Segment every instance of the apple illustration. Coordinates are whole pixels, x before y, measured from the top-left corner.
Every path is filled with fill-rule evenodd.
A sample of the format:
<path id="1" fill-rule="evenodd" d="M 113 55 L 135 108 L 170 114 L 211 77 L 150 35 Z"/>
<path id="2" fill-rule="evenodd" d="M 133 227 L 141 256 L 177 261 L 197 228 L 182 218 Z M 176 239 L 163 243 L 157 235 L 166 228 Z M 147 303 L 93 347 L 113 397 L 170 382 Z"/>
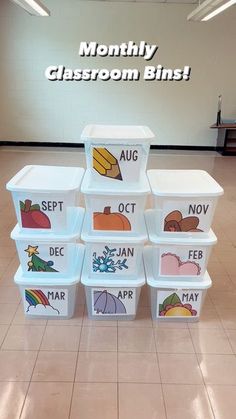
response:
<path id="1" fill-rule="evenodd" d="M 21 217 L 22 223 L 22 227 L 27 228 L 38 228 L 49 229 L 51 228 L 51 224 L 49 219 L 47 215 L 40 210 L 40 206 L 37 204 L 31 205 L 32 201 L 26 198 L 25 202 L 20 201 Z"/>

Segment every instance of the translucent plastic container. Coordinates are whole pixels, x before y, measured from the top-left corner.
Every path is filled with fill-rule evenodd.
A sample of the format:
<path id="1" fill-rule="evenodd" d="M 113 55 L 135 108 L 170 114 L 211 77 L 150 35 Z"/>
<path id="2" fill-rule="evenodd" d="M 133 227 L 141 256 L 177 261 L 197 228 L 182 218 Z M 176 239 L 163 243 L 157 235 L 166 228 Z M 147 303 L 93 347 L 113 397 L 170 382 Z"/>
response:
<path id="1" fill-rule="evenodd" d="M 88 276 L 87 261 L 85 260 L 81 281 L 85 286 L 87 309 L 89 318 L 96 320 L 134 320 L 137 310 L 141 288 L 145 283 L 145 278 L 143 268 L 143 264 L 141 265 L 138 277 L 132 280 L 118 278 L 114 279 L 109 279 L 103 278 L 97 279 L 93 279 Z"/>
<path id="2" fill-rule="evenodd" d="M 38 276 L 30 278 L 23 274 L 21 267 L 18 268 L 14 279 L 20 290 L 25 316 L 28 318 L 62 319 L 69 319 L 74 315 L 79 280 L 80 282 L 81 271 L 83 260 L 84 246 L 80 244 L 78 248 L 78 254 L 75 260 L 74 276 L 65 276 L 61 278 L 56 278 L 49 274 L 39 278 Z"/>
<path id="3" fill-rule="evenodd" d="M 147 210 L 145 213 L 145 217 L 150 240 L 154 245 L 152 248 L 152 262 L 154 279 L 162 278 L 168 280 L 178 280 L 178 277 L 184 278 L 185 281 L 195 281 L 203 276 L 206 271 L 209 258 L 213 245 L 217 243 L 217 238 L 211 229 L 206 237 L 193 236 L 188 238 L 161 236 L 157 236 L 154 231 L 155 219 L 155 211 L 151 210 Z"/>
<path id="4" fill-rule="evenodd" d="M 81 191 L 84 195 L 86 207 L 85 221 L 87 226 L 88 235 L 101 236 L 109 234 L 111 238 L 117 236 L 125 236 L 129 237 L 134 236 L 140 236 L 140 232 L 143 224 L 144 216 L 144 211 L 147 197 L 150 192 L 149 184 L 146 175 L 143 175 L 141 184 L 135 188 L 127 187 L 122 192 L 114 187 L 110 189 L 106 187 L 99 189 L 92 184 L 90 182 L 89 172 L 87 170 L 81 186 Z"/>
<path id="5" fill-rule="evenodd" d="M 71 167 L 45 166 L 31 165 L 25 167 L 21 170 L 7 183 L 6 188 L 11 191 L 16 213 L 18 223 L 21 228 L 32 233 L 35 232 L 50 232 L 59 233 L 64 232 L 69 229 L 70 219 L 73 209 L 78 203 L 78 194 L 84 171 L 82 168 Z"/>
<path id="6" fill-rule="evenodd" d="M 151 141 L 154 139 L 154 135 L 150 129 L 144 126 L 100 125 L 89 125 L 84 128 L 81 138 L 85 144 L 85 148 L 87 165 L 91 182 L 97 186 L 103 185 L 110 185 L 110 187 L 123 188 L 123 183 L 138 184 L 146 170 L 147 160 Z"/>
<path id="7" fill-rule="evenodd" d="M 206 172 L 201 170 L 149 170 L 147 173 L 154 198 L 154 206 L 156 211 L 155 220 L 155 231 L 157 235 L 167 235 L 173 237 L 178 236 L 205 235 L 210 230 L 217 202 L 219 196 L 223 194 L 223 190 L 219 184 Z"/>
<path id="8" fill-rule="evenodd" d="M 149 286 L 152 316 L 153 320 L 157 320 L 165 322 L 170 321 L 182 321 L 195 322 L 199 320 L 206 295 L 207 289 L 211 287 L 212 283 L 210 276 L 207 271 L 201 281 L 196 281 L 190 283 L 183 278 L 175 281 L 159 280 L 154 279 L 152 267 L 152 260 L 151 247 L 147 246 L 144 251 L 144 260 L 147 282 Z"/>
<path id="9" fill-rule="evenodd" d="M 73 275 L 75 266 L 75 259 L 78 254 L 78 244 L 76 243 L 79 239 L 84 215 L 84 208 L 74 208 L 74 214 L 72 219 L 74 223 L 71 230 L 64 234 L 44 233 L 40 233 L 30 234 L 20 229 L 18 223 L 11 233 L 11 238 L 15 240 L 19 258 L 23 274 L 28 277 L 43 277 L 47 275 L 55 277 L 59 277 L 67 275 Z"/>
<path id="10" fill-rule="evenodd" d="M 141 229 L 141 233 L 139 237 L 124 237 L 120 236 L 113 238 L 108 234 L 94 238 L 94 235 L 89 235 L 87 229 L 88 225 L 84 223 L 81 235 L 82 240 L 85 242 L 85 255 L 89 277 L 98 279 L 101 277 L 105 277 L 112 280 L 118 277 L 133 279 L 136 279 L 142 262 L 142 255 L 144 244 L 147 240 L 147 235 L 144 221 Z"/>

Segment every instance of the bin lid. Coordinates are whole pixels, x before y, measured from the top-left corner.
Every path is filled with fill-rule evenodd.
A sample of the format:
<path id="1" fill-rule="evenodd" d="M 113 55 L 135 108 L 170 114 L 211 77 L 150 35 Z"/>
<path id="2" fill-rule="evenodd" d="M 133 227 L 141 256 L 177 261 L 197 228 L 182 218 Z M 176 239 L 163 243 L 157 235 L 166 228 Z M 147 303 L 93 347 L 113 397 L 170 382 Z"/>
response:
<path id="1" fill-rule="evenodd" d="M 128 288 L 134 287 L 134 288 L 143 286 L 145 283 L 145 276 L 143 262 L 140 265 L 140 270 L 136 279 L 129 279 L 121 276 L 117 276 L 115 275 L 111 278 L 107 278 L 106 279 L 105 274 L 100 274 L 102 275 L 97 278 L 90 278 L 88 272 L 88 265 L 89 265 L 85 254 L 85 257 L 82 274 L 81 279 L 81 283 L 86 286 L 101 287 L 120 287 L 124 288 L 125 287 L 130 287 Z"/>
<path id="2" fill-rule="evenodd" d="M 14 228 L 11 233 L 11 238 L 14 240 L 32 240 L 32 239 L 45 242 L 69 242 L 73 240 L 79 239 L 85 212 L 84 208 L 80 207 L 74 207 L 70 214 L 70 224 L 69 222 L 70 227 L 67 232 L 63 233 L 58 233 L 56 234 L 52 232 L 39 232 L 35 229 L 31 232 L 26 231 L 20 228 L 18 223 Z"/>
<path id="3" fill-rule="evenodd" d="M 201 235 L 197 235 L 194 233 L 189 233 L 189 236 L 179 237 L 167 236 L 158 236 L 155 232 L 156 229 L 155 224 L 156 211 L 151 209 L 145 211 L 145 218 L 149 237 L 150 241 L 156 244 L 163 245 L 181 245 L 192 246 L 196 245 L 203 246 L 209 246 L 213 245 L 217 243 L 217 238 L 211 228 L 209 233 Z"/>
<path id="4" fill-rule="evenodd" d="M 86 142 L 111 144 L 116 143 L 121 144 L 142 144 L 145 142 L 149 144 L 154 137 L 155 137 L 153 133 L 147 126 L 117 125 L 92 125 L 86 125 L 81 135 L 82 141 Z"/>
<path id="5" fill-rule="evenodd" d="M 54 273 L 43 273 L 43 277 L 41 274 L 40 276 L 31 274 L 31 276 L 26 276 L 28 275 L 23 273 L 21 266 L 20 265 L 14 277 L 14 281 L 17 285 L 22 286 L 32 287 L 43 286 L 53 287 L 58 286 L 70 286 L 79 283 L 80 279 L 83 262 L 84 256 L 84 245 L 77 244 L 78 252 L 75 258 L 75 263 L 74 274 L 71 276 L 59 276 L 55 277 Z"/>
<path id="6" fill-rule="evenodd" d="M 148 180 L 146 174 L 142 176 L 139 184 L 127 183 L 120 185 L 108 183 L 106 184 L 101 181 L 100 188 L 97 182 L 90 181 L 91 177 L 90 171 L 86 169 L 86 172 L 82 182 L 81 188 L 81 192 L 88 195 L 119 195 L 125 196 L 146 195 L 150 193 L 150 188 Z"/>
<path id="7" fill-rule="evenodd" d="M 223 194 L 223 189 L 206 171 L 200 170 L 148 170 L 147 174 L 150 184 L 152 192 L 155 195 L 164 197 L 169 196 L 175 197 L 206 196 L 219 196 Z"/>
<path id="8" fill-rule="evenodd" d="M 27 165 L 20 170 L 6 185 L 7 190 L 18 192 L 56 192 L 66 192 L 80 189 L 79 188 L 84 174 L 84 169 L 77 167 L 48 166 L 36 165 Z"/>
<path id="9" fill-rule="evenodd" d="M 88 213 L 85 215 L 81 234 L 81 238 L 84 242 L 91 243 L 112 243 L 135 244 L 144 244 L 148 239 L 144 216 L 142 221 L 140 221 L 139 228 L 139 234 L 135 236 L 129 233 L 126 237 L 124 234 L 120 235 L 115 230 L 115 236 L 113 232 L 102 232 L 102 235 L 97 235 L 91 234 L 89 227 L 90 225 L 90 217 Z"/>
<path id="10" fill-rule="evenodd" d="M 153 273 L 152 252 L 152 246 L 147 246 L 144 250 L 144 262 L 145 270 L 146 274 L 147 284 L 155 288 L 182 290 L 189 289 L 206 289 L 210 288 L 212 284 L 212 281 L 207 271 L 201 279 L 195 280 L 185 280 L 181 279 L 173 280 L 175 279 L 169 280 L 160 276 L 159 279 L 154 279 Z"/>

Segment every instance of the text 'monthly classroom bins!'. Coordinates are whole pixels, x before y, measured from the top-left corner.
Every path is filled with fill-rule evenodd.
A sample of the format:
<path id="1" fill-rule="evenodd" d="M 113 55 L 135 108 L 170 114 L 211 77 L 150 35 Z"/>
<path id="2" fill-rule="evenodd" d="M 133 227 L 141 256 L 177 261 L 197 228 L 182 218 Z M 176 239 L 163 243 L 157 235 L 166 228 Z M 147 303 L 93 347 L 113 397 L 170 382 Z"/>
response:
<path id="1" fill-rule="evenodd" d="M 14 176 L 7 184 L 7 189 L 11 191 L 15 207 L 18 222 L 10 236 L 15 240 L 18 253 L 21 264 L 15 276 L 15 282 L 19 287 L 26 317 L 39 317 L 64 319 L 72 317 L 75 309 L 77 291 L 81 273 L 84 254 L 84 246 L 77 243 L 80 235 L 85 209 L 78 207 L 78 202 L 80 186 L 84 172 L 82 168 L 31 165 L 25 167 Z"/>
<path id="2" fill-rule="evenodd" d="M 146 173 L 146 166 L 151 140 L 155 137 L 149 128 L 140 126 L 108 126 L 92 125 L 85 127 L 81 138 L 85 143 L 87 169 L 80 189 L 85 196 L 86 212 L 81 238 L 85 241 L 85 261 L 81 280 L 85 287 L 88 312 L 89 317 L 98 320 L 106 319 L 117 320 L 131 320 L 135 318 L 141 288 L 145 281 L 142 255 L 147 236 L 144 214 L 147 197 L 150 192 L 150 188 Z"/>

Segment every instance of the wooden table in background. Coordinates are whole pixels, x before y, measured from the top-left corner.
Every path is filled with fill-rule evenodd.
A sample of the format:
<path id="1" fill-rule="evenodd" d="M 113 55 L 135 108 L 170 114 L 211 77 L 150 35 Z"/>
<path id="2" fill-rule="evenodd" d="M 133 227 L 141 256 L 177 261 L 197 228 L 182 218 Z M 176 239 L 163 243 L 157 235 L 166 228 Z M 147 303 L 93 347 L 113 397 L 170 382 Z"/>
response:
<path id="1" fill-rule="evenodd" d="M 227 123 L 223 123 L 219 125 L 213 124 L 210 128 L 218 129 L 217 144 L 216 149 L 224 155 L 236 155 L 236 123 L 234 124 Z"/>

